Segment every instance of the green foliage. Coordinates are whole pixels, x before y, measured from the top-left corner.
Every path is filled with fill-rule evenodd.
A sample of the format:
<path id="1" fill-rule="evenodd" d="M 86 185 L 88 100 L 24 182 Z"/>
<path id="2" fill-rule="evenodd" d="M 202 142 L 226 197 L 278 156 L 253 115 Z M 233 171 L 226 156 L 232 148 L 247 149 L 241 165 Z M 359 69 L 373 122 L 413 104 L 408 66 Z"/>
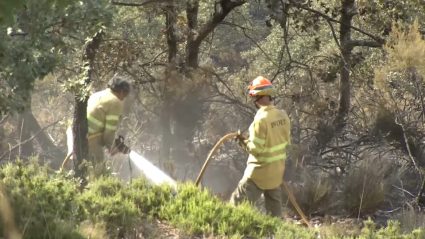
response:
<path id="1" fill-rule="evenodd" d="M 4 184 L 17 220 L 17 226 L 22 233 L 24 231 L 24 238 L 41 238 L 46 234 L 50 234 L 60 238 L 81 238 L 76 231 L 75 228 L 79 220 L 85 217 L 85 213 L 78 199 L 79 196 L 76 191 L 76 184 L 72 179 L 68 179 L 63 175 L 53 175 L 48 172 L 48 167 L 39 167 L 37 162 L 33 159 L 32 164 L 26 165 L 20 161 L 15 164 L 7 164 L 0 172 Z"/>
<path id="2" fill-rule="evenodd" d="M 90 69 L 89 63 L 88 65 L 86 60 L 85 62 L 80 62 L 76 64 L 79 65 L 80 73 L 70 79 L 66 80 L 62 86 L 63 93 L 64 92 L 69 92 L 74 94 L 75 98 L 81 101 L 82 101 L 87 97 L 90 95 L 90 85 L 92 84 L 87 84 L 87 76 Z"/>
<path id="3" fill-rule="evenodd" d="M 67 64 L 74 59 L 63 55 L 83 48 L 85 39 L 92 36 L 98 31 L 111 24 L 114 10 L 111 6 L 109 1 L 105 0 L 83 1 L 75 1 L 71 4 L 56 8 L 57 3 L 66 1 L 34 1 L 25 1 L 25 10 L 20 11 L 18 18 L 10 24 L 6 31 L 5 26 L 0 33 L 0 76 L 2 80 L 0 94 L 0 113 L 19 112 L 26 107 L 34 86 L 34 80 L 42 79 L 60 65 Z M 65 89 L 86 96 L 88 87 L 81 83 L 85 77 L 72 78 L 71 83 L 65 84 Z"/>
<path id="4" fill-rule="evenodd" d="M 143 215 L 154 217 L 167 221 L 189 235 L 206 235 L 225 236 L 229 238 L 241 238 L 246 235 L 255 238 L 263 238 L 271 233 L 275 234 L 275 238 L 293 238 L 310 239 L 317 238 L 317 233 L 289 223 L 282 223 L 279 219 L 270 217 L 262 214 L 247 203 L 236 207 L 221 201 L 207 190 L 201 191 L 191 183 L 179 185 L 178 195 L 174 193 L 168 185 L 154 186 L 146 183 L 143 178 L 135 179 L 132 184 L 124 185 L 116 178 L 105 176 L 89 184 L 89 189 L 81 193 L 77 192 L 77 183 L 73 177 L 62 172 L 52 173 L 47 167 L 40 167 L 36 159 L 32 159 L 30 163 L 26 164 L 19 160 L 13 164 L 7 164 L 0 170 L 0 174 L 16 217 L 16 223 L 24 238 L 45 238 L 46 234 L 53 238 L 62 238 L 77 239 L 90 237 L 95 238 L 103 238 L 107 235 L 113 238 L 119 234 L 125 235 L 142 224 Z M 400 234 L 400 223 L 390 222 L 388 227 L 375 232 L 375 224 L 371 221 L 366 221 L 364 230 L 359 238 L 369 239 L 394 238 L 425 238 L 423 231 L 417 230 L 405 235 Z M 333 235 L 329 235 L 323 238 L 342 238 Z"/>
<path id="5" fill-rule="evenodd" d="M 16 13 L 22 10 L 23 10 L 23 6 L 26 6 L 32 1 L 28 0 L 4 0 L 0 1 L 0 26 L 2 25 L 6 25 L 14 22 L 14 18 Z M 41 4 L 46 4 L 49 8 L 52 13 L 54 10 L 60 10 L 62 9 L 72 2 L 71 0 L 39 0 L 41 1 L 37 1 Z"/>
<path id="6" fill-rule="evenodd" d="M 281 223 L 276 219 L 272 219 L 261 214 L 248 205 L 243 205 L 235 209 L 230 205 L 222 203 L 218 198 L 214 196 L 207 190 L 200 192 L 197 187 L 190 183 L 182 186 L 181 184 L 178 197 L 170 201 L 167 207 L 162 207 L 159 216 L 182 228 L 192 234 L 199 234 L 204 233 L 218 235 L 231 235 L 238 234 L 256 237 L 263 236 L 273 231 Z"/>

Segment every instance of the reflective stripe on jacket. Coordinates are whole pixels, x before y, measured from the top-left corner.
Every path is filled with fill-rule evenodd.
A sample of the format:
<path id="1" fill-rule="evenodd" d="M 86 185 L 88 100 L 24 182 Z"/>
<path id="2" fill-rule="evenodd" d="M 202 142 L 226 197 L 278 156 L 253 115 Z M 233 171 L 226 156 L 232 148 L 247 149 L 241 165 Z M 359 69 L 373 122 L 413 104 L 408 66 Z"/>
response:
<path id="1" fill-rule="evenodd" d="M 118 124 L 123 111 L 123 105 L 122 101 L 115 96 L 110 89 L 107 89 L 102 91 L 94 93 L 95 94 L 91 95 L 88 101 L 87 111 L 88 131 L 89 136 L 99 133 L 103 133 L 103 135 L 98 142 L 103 146 L 110 148 L 115 138 L 115 134 L 118 128 Z"/>
<path id="2" fill-rule="evenodd" d="M 286 148 L 291 143 L 290 138 L 290 119 L 284 110 L 280 110 L 272 106 L 267 106 L 259 109 L 249 129 L 249 141 L 247 144 L 247 150 L 250 154 L 248 159 L 247 166 L 244 175 L 244 177 L 252 179 L 258 187 L 265 190 L 278 188 L 282 182 L 283 174 L 285 168 Z"/>

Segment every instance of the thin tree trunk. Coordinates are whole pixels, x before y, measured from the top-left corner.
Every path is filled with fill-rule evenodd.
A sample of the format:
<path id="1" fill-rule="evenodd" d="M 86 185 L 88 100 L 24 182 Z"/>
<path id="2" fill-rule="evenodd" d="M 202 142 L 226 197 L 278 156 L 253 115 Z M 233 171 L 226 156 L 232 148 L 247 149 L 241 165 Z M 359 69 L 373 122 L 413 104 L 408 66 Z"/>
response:
<path id="1" fill-rule="evenodd" d="M 31 110 L 31 104 L 29 104 L 29 105 L 25 110 L 25 111 L 18 115 L 18 125 L 17 123 L 18 130 L 19 136 L 18 134 L 19 140 L 19 142 L 22 142 L 30 138 L 31 138 L 31 130 L 30 126 L 28 122 L 28 115 L 30 114 Z M 28 142 L 21 144 L 19 148 L 19 158 L 22 159 L 26 159 L 34 154 L 34 148 L 33 143 L 32 141 L 28 141 Z"/>
<path id="2" fill-rule="evenodd" d="M 178 49 L 177 46 L 176 28 L 177 20 L 176 7 L 174 2 L 166 5 L 163 9 L 166 19 L 165 25 L 167 30 L 166 34 L 167 38 L 168 54 L 168 63 L 171 65 L 165 69 L 165 76 L 164 83 L 161 115 L 162 147 L 160 151 L 160 160 L 167 163 L 170 158 L 171 144 L 172 139 L 171 124 L 171 101 L 172 99 L 170 95 L 171 93 L 168 87 L 168 83 L 171 79 L 172 74 L 175 70 L 175 68 L 178 64 L 176 57 Z"/>
<path id="3" fill-rule="evenodd" d="M 3 155 L 4 153 L 4 143 L 6 138 L 5 136 L 4 129 L 4 125 L 2 124 L 0 124 L 0 155 Z"/>
<path id="4" fill-rule="evenodd" d="M 313 148 L 314 153 L 316 154 L 324 150 L 334 137 L 342 131 L 346 125 L 350 107 L 351 91 L 350 79 L 351 65 L 351 59 L 352 51 L 354 46 L 351 39 L 351 31 L 352 19 L 355 14 L 355 0 L 341 0 L 341 10 L 339 38 L 341 56 L 340 63 L 340 78 L 339 101 L 339 106 L 337 114 L 331 125 L 322 122 L 319 126 L 318 132 L 316 138 L 318 142 L 317 146 Z"/>
<path id="5" fill-rule="evenodd" d="M 74 109 L 74 115 L 72 127 L 73 137 L 74 168 L 75 173 L 75 177 L 79 178 L 84 179 L 86 175 L 86 168 L 82 165 L 85 160 L 89 161 L 88 154 L 88 142 L 87 137 L 88 133 L 87 118 L 87 105 L 89 96 L 86 96 L 82 101 L 78 97 L 74 97 L 76 102 Z M 83 61 L 87 61 L 84 67 L 89 67 L 86 77 L 86 85 L 90 84 L 92 80 L 93 65 L 97 49 L 98 49 L 102 40 L 104 33 L 101 31 L 94 35 L 94 36 L 85 46 L 84 52 L 82 58 Z"/>

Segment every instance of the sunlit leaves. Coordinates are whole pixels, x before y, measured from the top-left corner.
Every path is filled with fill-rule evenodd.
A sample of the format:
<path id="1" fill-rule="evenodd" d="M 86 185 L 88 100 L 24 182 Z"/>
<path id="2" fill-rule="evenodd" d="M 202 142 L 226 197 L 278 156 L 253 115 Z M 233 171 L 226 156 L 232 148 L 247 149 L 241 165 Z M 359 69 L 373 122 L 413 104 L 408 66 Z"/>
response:
<path id="1" fill-rule="evenodd" d="M 388 41 L 384 48 L 388 55 L 387 59 L 380 68 L 375 69 L 375 81 L 378 89 L 383 94 L 386 101 L 388 102 L 387 107 L 396 107 L 401 110 L 407 105 L 412 106 L 416 104 L 420 105 L 422 95 L 425 93 L 423 89 L 424 85 L 425 69 L 425 41 L 420 33 L 418 29 L 418 21 L 416 21 L 407 31 L 394 25 Z M 423 110 L 421 106 L 421 111 Z"/>
<path id="2" fill-rule="evenodd" d="M 83 49 L 85 37 L 90 37 L 99 30 L 111 25 L 115 8 L 111 6 L 108 0 L 95 0 L 75 1 L 71 4 L 65 0 L 56 1 L 52 0 L 39 1 L 29 0 L 25 2 L 25 8 L 19 10 L 19 14 L 12 15 L 17 19 L 9 27 L 5 27 L 0 33 L 0 72 L 0 78 L 5 80 L 7 84 L 0 96 L 0 112 L 5 112 L 21 110 L 32 89 L 36 79 L 41 79 L 59 66 L 72 62 L 72 57 L 63 55 Z M 86 94 L 84 89 L 81 94 Z M 78 81 L 74 84 L 79 85 Z"/>
<path id="3" fill-rule="evenodd" d="M 90 70 L 90 66 L 87 62 L 83 62 L 78 66 L 81 70 L 80 74 L 78 74 L 64 82 L 63 87 L 63 91 L 66 92 L 71 92 L 76 98 L 77 99 L 81 101 L 83 100 L 90 95 L 90 85 L 87 84 L 88 71 Z"/>
<path id="4" fill-rule="evenodd" d="M 16 19 L 16 14 L 21 11 L 29 4 L 31 4 L 31 0 L 2 0 L 0 3 L 0 26 L 13 24 Z M 45 12 L 47 16 L 49 12 L 53 12 L 53 9 L 61 10 L 65 8 L 69 4 L 73 2 L 72 0 L 41 0 L 36 2 L 40 4 L 48 7 L 47 11 Z"/>

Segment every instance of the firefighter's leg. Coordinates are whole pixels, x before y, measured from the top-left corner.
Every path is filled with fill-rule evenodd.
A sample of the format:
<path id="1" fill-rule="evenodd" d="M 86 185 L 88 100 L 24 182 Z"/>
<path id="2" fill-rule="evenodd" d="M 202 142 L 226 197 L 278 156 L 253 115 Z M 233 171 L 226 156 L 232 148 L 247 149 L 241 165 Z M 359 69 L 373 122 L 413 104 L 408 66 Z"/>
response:
<path id="1" fill-rule="evenodd" d="M 265 207 L 268 214 L 270 214 L 275 217 L 279 217 L 279 219 L 282 215 L 282 206 L 281 187 L 279 186 L 278 188 L 270 190 L 265 190 L 264 194 L 265 200 Z"/>
<path id="2" fill-rule="evenodd" d="M 89 153 L 91 164 L 92 162 L 94 177 L 96 178 L 100 176 L 105 171 L 104 160 L 104 155 L 103 148 L 101 145 L 93 144 L 89 146 Z"/>
<path id="3" fill-rule="evenodd" d="M 234 205 L 237 205 L 241 203 L 245 200 L 249 201 L 253 205 L 259 197 L 260 197 L 263 192 L 264 191 L 259 188 L 258 188 L 252 180 L 247 178 L 243 178 L 239 183 L 235 191 L 233 192 L 231 196 L 230 203 Z"/>

